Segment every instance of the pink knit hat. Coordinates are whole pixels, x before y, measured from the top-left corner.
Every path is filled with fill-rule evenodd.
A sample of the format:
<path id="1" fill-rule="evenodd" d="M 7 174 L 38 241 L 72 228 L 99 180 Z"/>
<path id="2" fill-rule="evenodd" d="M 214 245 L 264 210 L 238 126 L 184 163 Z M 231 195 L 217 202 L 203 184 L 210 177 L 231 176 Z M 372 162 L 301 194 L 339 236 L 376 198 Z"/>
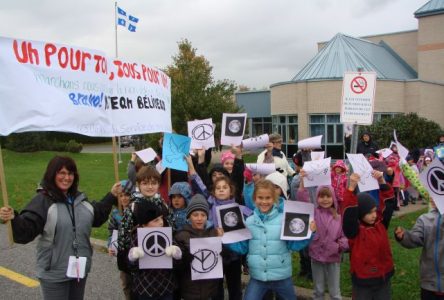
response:
<path id="1" fill-rule="evenodd" d="M 230 151 L 226 151 L 222 153 L 221 158 L 221 162 L 223 165 L 225 161 L 229 159 L 235 160 L 233 159 L 235 159 L 235 155 Z"/>

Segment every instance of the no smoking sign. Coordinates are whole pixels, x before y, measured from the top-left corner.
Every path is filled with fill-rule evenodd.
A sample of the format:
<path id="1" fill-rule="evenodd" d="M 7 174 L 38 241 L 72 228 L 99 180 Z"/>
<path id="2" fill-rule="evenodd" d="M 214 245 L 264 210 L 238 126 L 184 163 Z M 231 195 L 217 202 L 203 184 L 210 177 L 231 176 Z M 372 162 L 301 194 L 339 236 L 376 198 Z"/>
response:
<path id="1" fill-rule="evenodd" d="M 341 123 L 346 123 L 366 125 L 372 124 L 375 93 L 376 77 L 376 72 L 344 72 L 341 112 Z"/>
<path id="2" fill-rule="evenodd" d="M 358 77 L 353 78 L 350 84 L 350 85 L 352 92 L 356 93 L 357 94 L 362 94 L 367 88 L 367 81 L 364 77 L 360 76 L 356 76 Z"/>

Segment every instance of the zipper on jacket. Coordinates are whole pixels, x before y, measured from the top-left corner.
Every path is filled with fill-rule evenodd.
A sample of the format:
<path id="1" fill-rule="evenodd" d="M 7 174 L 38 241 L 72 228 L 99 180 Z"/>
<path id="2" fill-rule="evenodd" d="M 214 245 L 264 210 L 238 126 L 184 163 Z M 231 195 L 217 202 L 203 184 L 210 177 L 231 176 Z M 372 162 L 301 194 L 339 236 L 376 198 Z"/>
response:
<path id="1" fill-rule="evenodd" d="M 439 260 L 438 256 L 440 236 L 440 229 L 441 215 L 438 211 L 438 216 L 436 232 L 435 243 L 435 249 L 434 258 L 435 266 L 435 270 L 437 274 L 437 283 L 438 291 L 441 292 L 442 292 L 441 285 L 441 275 L 439 269 Z"/>

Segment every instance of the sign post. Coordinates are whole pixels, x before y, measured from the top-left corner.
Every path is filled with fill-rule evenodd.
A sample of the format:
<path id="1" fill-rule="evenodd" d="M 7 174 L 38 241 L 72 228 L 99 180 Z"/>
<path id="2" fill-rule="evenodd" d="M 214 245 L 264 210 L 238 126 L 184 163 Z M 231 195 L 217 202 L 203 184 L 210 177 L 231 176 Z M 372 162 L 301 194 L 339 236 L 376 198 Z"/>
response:
<path id="1" fill-rule="evenodd" d="M 353 130 L 350 148 L 350 153 L 356 153 L 358 138 L 358 125 L 371 125 L 373 121 L 374 100 L 375 96 L 376 76 L 376 72 L 344 72 L 341 105 L 341 113 L 340 117 L 341 123 L 348 123 L 353 124 Z"/>

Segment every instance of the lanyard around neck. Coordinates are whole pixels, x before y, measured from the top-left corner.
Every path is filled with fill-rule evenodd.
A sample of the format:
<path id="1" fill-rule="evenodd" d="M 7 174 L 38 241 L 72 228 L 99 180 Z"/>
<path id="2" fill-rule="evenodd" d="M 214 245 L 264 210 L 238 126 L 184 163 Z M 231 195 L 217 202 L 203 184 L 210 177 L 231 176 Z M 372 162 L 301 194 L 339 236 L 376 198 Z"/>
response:
<path id="1" fill-rule="evenodd" d="M 66 201 L 65 204 L 65 205 L 68 211 L 72 224 L 72 228 L 74 236 L 74 239 L 72 244 L 74 249 L 74 253 L 77 258 L 78 258 L 78 244 L 76 234 L 76 225 L 75 218 L 74 203 L 74 199 L 71 198 L 71 196 L 69 196 L 71 201 L 69 201 L 70 203 L 69 205 Z M 71 210 L 70 208 L 71 206 Z"/>

